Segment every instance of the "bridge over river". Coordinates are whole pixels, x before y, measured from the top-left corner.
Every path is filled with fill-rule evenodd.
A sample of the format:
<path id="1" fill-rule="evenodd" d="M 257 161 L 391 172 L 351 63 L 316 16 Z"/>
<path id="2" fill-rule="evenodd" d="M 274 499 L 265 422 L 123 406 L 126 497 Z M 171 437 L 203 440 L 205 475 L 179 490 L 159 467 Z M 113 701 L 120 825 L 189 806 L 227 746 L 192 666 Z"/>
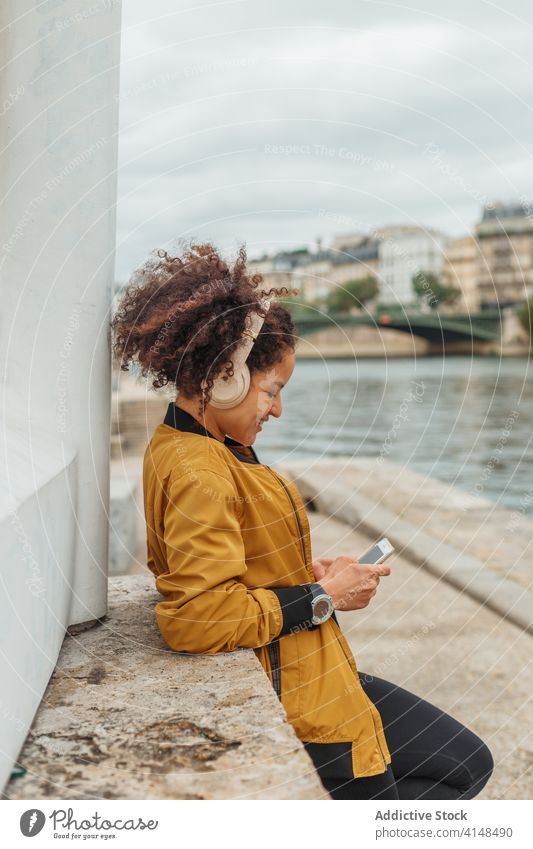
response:
<path id="1" fill-rule="evenodd" d="M 295 318 L 298 334 L 305 337 L 316 331 L 329 329 L 333 326 L 367 326 L 387 330 L 394 330 L 421 337 L 427 340 L 435 350 L 450 349 L 464 350 L 465 346 L 470 350 L 474 347 L 483 349 L 501 340 L 503 325 L 506 320 L 506 310 L 492 309 L 474 313 L 450 313 L 426 312 L 411 310 L 378 310 L 374 313 L 317 313 Z"/>

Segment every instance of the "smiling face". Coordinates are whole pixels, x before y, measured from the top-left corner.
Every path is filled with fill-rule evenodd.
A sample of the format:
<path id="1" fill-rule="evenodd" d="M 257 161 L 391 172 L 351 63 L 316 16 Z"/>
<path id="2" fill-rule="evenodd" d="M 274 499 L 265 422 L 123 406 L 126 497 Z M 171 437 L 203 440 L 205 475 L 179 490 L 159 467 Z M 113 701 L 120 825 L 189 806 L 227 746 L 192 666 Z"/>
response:
<path id="1" fill-rule="evenodd" d="M 282 414 L 281 390 L 287 383 L 291 376 L 295 366 L 295 352 L 287 348 L 284 357 L 267 371 L 258 371 L 252 374 L 249 390 L 245 398 L 238 406 L 225 410 L 217 409 L 208 404 L 207 411 L 212 421 L 216 422 L 220 434 L 228 435 L 242 444 L 249 446 L 254 442 L 264 423 L 272 416 L 278 418 Z"/>
<path id="2" fill-rule="evenodd" d="M 295 352 L 289 348 L 284 348 L 282 358 L 273 366 L 266 370 L 252 372 L 249 391 L 244 400 L 237 406 L 227 409 L 221 409 L 208 404 L 205 410 L 205 415 L 201 421 L 198 416 L 199 397 L 186 398 L 180 393 L 176 401 L 177 406 L 187 411 L 215 437 L 222 442 L 227 434 L 241 444 L 247 446 L 252 445 L 265 422 L 272 416 L 279 417 L 282 411 L 281 400 L 281 391 L 290 379 L 295 366 Z"/>

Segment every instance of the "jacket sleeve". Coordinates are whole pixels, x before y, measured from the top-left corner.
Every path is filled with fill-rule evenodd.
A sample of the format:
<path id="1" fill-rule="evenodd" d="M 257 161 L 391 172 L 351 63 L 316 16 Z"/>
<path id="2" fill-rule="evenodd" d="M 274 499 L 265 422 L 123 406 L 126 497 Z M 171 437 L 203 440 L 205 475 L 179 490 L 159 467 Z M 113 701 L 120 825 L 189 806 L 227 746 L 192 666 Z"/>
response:
<path id="1" fill-rule="evenodd" d="M 163 538 L 168 571 L 156 577 L 156 587 L 165 598 L 155 606 L 156 620 L 163 638 L 169 647 L 177 651 L 214 654 L 241 648 L 257 648 L 298 626 L 316 627 L 310 623 L 312 614 L 310 596 L 306 585 L 280 588 L 249 588 L 241 580 L 247 569 L 239 516 L 240 508 L 233 482 L 219 473 L 205 469 L 170 478 L 167 505 L 165 509 Z"/>

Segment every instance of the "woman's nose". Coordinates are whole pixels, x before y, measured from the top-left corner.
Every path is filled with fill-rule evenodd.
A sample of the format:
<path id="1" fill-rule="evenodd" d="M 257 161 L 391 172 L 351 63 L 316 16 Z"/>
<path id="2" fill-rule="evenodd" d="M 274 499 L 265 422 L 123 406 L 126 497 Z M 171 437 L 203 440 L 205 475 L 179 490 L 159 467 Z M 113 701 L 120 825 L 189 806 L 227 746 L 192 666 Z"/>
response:
<path id="1" fill-rule="evenodd" d="M 276 417 L 278 417 L 281 415 L 282 409 L 281 401 L 278 396 L 271 407 L 270 414 Z"/>

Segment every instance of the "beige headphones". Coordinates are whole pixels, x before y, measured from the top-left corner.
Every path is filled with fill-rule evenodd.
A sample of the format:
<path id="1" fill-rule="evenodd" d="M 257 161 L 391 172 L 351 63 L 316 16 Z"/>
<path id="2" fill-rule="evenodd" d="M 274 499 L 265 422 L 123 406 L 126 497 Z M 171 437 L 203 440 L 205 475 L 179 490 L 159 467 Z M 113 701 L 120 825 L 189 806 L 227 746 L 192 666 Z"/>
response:
<path id="1" fill-rule="evenodd" d="M 241 335 L 244 339 L 232 356 L 234 375 L 224 380 L 222 374 L 215 379 L 213 386 L 210 403 L 216 408 L 223 409 L 228 409 L 238 405 L 247 395 L 250 385 L 250 373 L 246 361 L 265 319 L 256 312 L 247 316 L 245 322 L 247 326 Z M 270 307 L 270 300 L 264 298 L 260 304 L 267 312 Z M 205 378 L 201 384 L 203 389 L 206 383 Z"/>

